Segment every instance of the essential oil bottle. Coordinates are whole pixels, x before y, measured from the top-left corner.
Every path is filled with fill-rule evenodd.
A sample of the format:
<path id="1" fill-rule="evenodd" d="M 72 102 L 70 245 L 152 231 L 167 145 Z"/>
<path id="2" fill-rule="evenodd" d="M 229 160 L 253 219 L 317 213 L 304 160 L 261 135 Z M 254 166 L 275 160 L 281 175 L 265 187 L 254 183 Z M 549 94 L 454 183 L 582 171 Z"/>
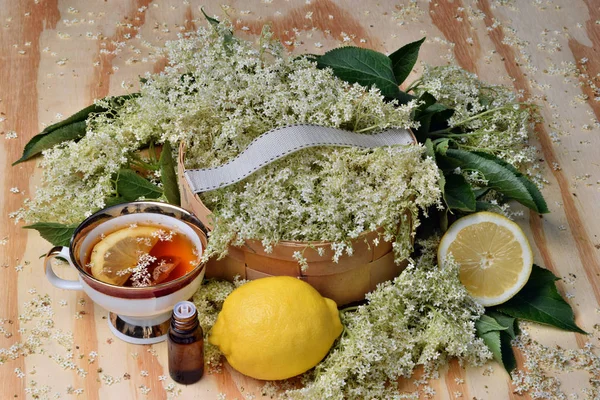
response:
<path id="1" fill-rule="evenodd" d="M 203 331 L 199 323 L 197 311 L 195 305 L 188 301 L 183 301 L 176 304 L 174 308 L 167 339 L 168 345 L 168 363 L 170 376 L 175 382 L 186 385 L 197 382 L 202 377 L 204 370 L 204 352 Z"/>

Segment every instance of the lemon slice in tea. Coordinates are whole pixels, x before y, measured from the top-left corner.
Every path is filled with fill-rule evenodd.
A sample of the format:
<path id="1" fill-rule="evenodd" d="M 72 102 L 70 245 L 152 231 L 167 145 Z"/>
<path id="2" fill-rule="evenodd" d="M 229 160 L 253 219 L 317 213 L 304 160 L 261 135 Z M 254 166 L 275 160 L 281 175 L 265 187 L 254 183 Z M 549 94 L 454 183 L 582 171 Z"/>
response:
<path id="1" fill-rule="evenodd" d="M 127 270 L 136 266 L 142 253 L 148 254 L 152 248 L 159 240 L 158 227 L 139 226 L 124 228 L 107 235 L 99 242 L 93 248 L 90 259 L 92 276 L 104 282 L 120 286 L 124 284 L 132 273 Z"/>
<path id="2" fill-rule="evenodd" d="M 531 273 L 533 261 L 532 251 L 525 235 L 518 225 L 505 217 L 491 212 L 479 212 L 459 219 L 452 224 L 441 240 L 438 250 L 438 261 L 442 262 L 450 253 L 459 266 L 459 276 L 460 280 L 467 290 L 478 302 L 486 307 L 503 303 L 515 295 L 526 283 Z"/>

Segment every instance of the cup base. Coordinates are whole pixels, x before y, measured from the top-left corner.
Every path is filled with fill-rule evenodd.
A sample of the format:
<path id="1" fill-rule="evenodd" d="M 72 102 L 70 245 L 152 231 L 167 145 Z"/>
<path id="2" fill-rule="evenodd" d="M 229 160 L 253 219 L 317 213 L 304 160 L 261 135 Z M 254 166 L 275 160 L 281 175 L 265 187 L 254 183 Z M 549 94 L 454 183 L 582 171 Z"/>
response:
<path id="1" fill-rule="evenodd" d="M 154 344 L 166 340 L 170 322 L 170 318 L 167 318 L 165 321 L 155 325 L 137 325 L 123 320 L 128 318 L 122 318 L 117 314 L 110 312 L 108 314 L 108 324 L 111 331 L 118 338 L 126 342 L 134 344 Z"/>

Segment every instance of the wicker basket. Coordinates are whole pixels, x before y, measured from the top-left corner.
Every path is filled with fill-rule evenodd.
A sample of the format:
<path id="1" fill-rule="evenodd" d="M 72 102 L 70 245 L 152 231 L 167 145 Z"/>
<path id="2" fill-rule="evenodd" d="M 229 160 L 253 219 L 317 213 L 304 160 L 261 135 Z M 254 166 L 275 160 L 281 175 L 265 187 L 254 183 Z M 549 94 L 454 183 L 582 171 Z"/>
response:
<path id="1" fill-rule="evenodd" d="M 230 247 L 227 256 L 220 260 L 209 260 L 205 276 L 230 280 L 236 275 L 249 280 L 272 276 L 292 276 L 300 278 L 315 287 L 323 296 L 333 299 L 339 305 L 364 300 L 365 294 L 375 289 L 377 284 L 397 277 L 409 262 L 404 260 L 400 265 L 395 265 L 391 242 L 380 241 L 378 246 L 372 245 L 374 239 L 380 234 L 380 230 L 364 233 L 353 241 L 353 256 L 343 254 L 337 263 L 332 261 L 333 252 L 329 242 L 315 242 L 281 241 L 274 246 L 272 253 L 266 253 L 260 241 L 248 240 L 240 247 Z M 184 162 L 185 149 L 182 145 L 179 150 L 178 171 L 182 207 L 194 213 L 210 230 L 213 226 L 209 217 L 211 212 L 191 189 L 184 175 Z M 303 272 L 292 254 L 297 251 L 301 251 L 308 262 L 308 268 Z M 323 248 L 321 257 L 318 253 L 319 248 Z"/>

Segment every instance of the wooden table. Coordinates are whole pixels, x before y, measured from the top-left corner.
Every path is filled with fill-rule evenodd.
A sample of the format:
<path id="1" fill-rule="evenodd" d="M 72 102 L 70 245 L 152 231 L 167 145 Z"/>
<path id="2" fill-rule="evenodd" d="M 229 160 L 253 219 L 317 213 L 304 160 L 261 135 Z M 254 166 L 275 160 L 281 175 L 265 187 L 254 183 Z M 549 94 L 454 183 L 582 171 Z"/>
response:
<path id="1" fill-rule="evenodd" d="M 558 284 L 562 294 L 568 293 L 579 325 L 592 334 L 585 336 L 543 328 L 530 328 L 531 335 L 545 344 L 559 344 L 568 348 L 581 348 L 588 340 L 597 345 L 600 290 L 600 163 L 598 159 L 600 103 L 594 90 L 600 70 L 600 3 L 594 0 L 532 1 L 455 0 L 411 1 L 310 0 L 188 1 L 113 0 L 80 2 L 63 0 L 3 0 L 0 9 L 0 151 L 2 186 L 0 237 L 0 280 L 2 284 L 0 307 L 0 348 L 6 349 L 33 336 L 42 342 L 34 348 L 42 353 L 8 360 L 0 368 L 1 398 L 72 398 L 82 390 L 81 399 L 164 399 L 175 393 L 164 389 L 170 382 L 166 365 L 166 345 L 140 346 L 125 344 L 112 336 L 105 321 L 106 312 L 92 303 L 82 292 L 68 292 L 53 288 L 45 279 L 40 256 L 50 247 L 36 232 L 23 230 L 7 217 L 35 192 L 40 173 L 33 161 L 10 167 L 19 156 L 25 143 L 45 125 L 82 108 L 97 98 L 124 93 L 146 71 L 161 71 L 165 60 L 152 60 L 137 33 L 155 45 L 204 23 L 199 7 L 201 3 L 210 15 L 229 15 L 241 37 L 254 37 L 268 21 L 281 41 L 296 42 L 295 52 L 321 52 L 345 42 L 386 52 L 427 35 L 420 60 L 439 66 L 452 60 L 488 81 L 510 85 L 538 103 L 546 122 L 536 128 L 540 162 L 549 183 L 543 191 L 552 212 L 543 218 L 526 212 L 518 221 L 530 238 L 537 262 L 565 279 Z M 507 374 L 496 364 L 491 376 L 482 369 L 461 369 L 454 361 L 433 385 L 437 398 L 494 399 L 516 398 Z M 223 392 L 231 400 L 255 392 L 259 399 L 262 383 L 248 379 L 226 366 L 222 374 L 208 375 L 198 384 L 181 388 L 180 398 L 213 399 Z M 37 321 L 18 321 L 28 302 L 47 294 L 52 314 L 42 306 L 38 320 L 53 320 L 46 337 L 33 331 Z M 585 373 L 562 376 L 564 392 L 577 392 L 588 385 Z M 118 42 L 125 44 L 119 55 L 103 54 L 102 49 L 114 50 Z M 72 333 L 72 344 L 65 348 L 60 342 Z"/>

